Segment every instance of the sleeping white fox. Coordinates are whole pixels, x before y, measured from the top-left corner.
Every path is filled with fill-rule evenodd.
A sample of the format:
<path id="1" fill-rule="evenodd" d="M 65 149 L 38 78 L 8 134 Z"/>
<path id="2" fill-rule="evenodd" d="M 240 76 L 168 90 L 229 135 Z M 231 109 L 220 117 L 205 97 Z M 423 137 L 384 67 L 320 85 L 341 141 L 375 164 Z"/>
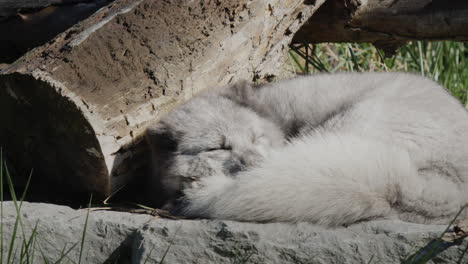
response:
<path id="1" fill-rule="evenodd" d="M 207 90 L 176 109 L 148 128 L 146 137 L 152 152 L 153 173 L 152 184 L 161 184 L 171 198 L 167 207 L 186 216 L 262 222 L 269 221 L 297 222 L 304 221 L 330 226 L 345 225 L 364 220 L 379 218 L 396 218 L 412 222 L 437 223 L 449 221 L 468 201 L 468 113 L 460 103 L 434 82 L 415 75 L 400 73 L 346 73 L 326 75 L 312 75 L 260 86 L 251 86 L 243 81 L 233 86 Z"/>

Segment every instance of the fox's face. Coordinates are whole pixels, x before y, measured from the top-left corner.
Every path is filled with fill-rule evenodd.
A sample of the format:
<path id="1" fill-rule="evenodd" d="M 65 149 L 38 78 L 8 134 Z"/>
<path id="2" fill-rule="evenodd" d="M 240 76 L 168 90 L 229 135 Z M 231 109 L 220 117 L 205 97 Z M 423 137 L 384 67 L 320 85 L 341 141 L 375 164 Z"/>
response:
<path id="1" fill-rule="evenodd" d="M 196 187 L 199 179 L 203 177 L 216 175 L 233 177 L 238 173 L 258 164 L 268 153 L 270 149 L 282 146 L 285 142 L 285 137 L 280 128 L 271 122 L 259 116 L 251 110 L 219 94 L 203 94 L 180 106 L 166 116 L 158 123 L 148 128 L 146 136 L 153 155 L 151 162 L 155 169 L 154 176 L 172 198 L 183 195 L 183 190 Z"/>

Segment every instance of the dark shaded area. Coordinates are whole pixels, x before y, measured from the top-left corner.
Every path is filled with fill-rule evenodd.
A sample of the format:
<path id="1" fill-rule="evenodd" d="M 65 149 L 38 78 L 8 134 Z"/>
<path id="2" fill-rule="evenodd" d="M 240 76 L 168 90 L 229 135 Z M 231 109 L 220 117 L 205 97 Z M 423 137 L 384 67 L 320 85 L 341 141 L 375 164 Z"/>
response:
<path id="1" fill-rule="evenodd" d="M 16 15 L 18 12 L 22 13 L 27 12 L 32 12 L 40 10 L 40 9 L 54 5 L 69 5 L 79 3 L 86 3 L 96 1 L 94 0 L 0 0 L 0 21 L 2 21 Z"/>
<path id="2" fill-rule="evenodd" d="M 31 170 L 33 170 L 30 187 L 27 193 L 27 200 L 32 201 L 50 202 L 69 205 L 86 204 L 89 200 L 90 193 L 94 194 L 94 200 L 103 199 L 102 195 L 108 193 L 109 187 L 106 167 L 101 152 L 100 146 L 95 136 L 93 129 L 80 111 L 73 102 L 57 93 L 55 89 L 45 82 L 36 80 L 29 76 L 16 74 L 0 75 L 0 144 L 10 169 L 17 192 L 21 194 Z"/>
<path id="3" fill-rule="evenodd" d="M 431 0 L 424 8 L 424 10 L 436 12 L 437 11 L 455 10 L 460 9 L 467 9 L 468 7 L 468 1 L 464 0 L 449 0 L 451 1 L 443 0 Z"/>
<path id="4" fill-rule="evenodd" d="M 126 154 L 116 153 L 116 160 L 121 160 L 124 164 L 133 168 L 123 168 L 128 171 L 128 182 L 109 199 L 109 203 L 118 204 L 133 203 L 148 206 L 154 208 L 162 208 L 170 199 L 175 199 L 162 189 L 161 174 L 170 163 L 176 147 L 175 142 L 171 140 L 163 130 L 160 134 L 151 133 L 149 137 L 151 141 L 150 143 L 141 136 L 134 139 L 128 146 L 124 146 L 125 152 L 121 153 L 131 153 L 131 155 Z M 120 175 L 119 168 L 121 171 L 122 165 L 112 168 L 111 175 Z M 155 156 L 151 151 L 148 144 L 152 144 L 154 150 L 159 150 Z"/>
<path id="5" fill-rule="evenodd" d="M 132 243 L 133 245 L 135 238 L 136 240 L 136 231 L 134 231 L 117 247 L 103 264 L 123 264 L 132 263 Z"/>
<path id="6" fill-rule="evenodd" d="M 313 43 L 325 41 L 326 42 L 339 42 L 344 40 L 339 37 L 333 32 L 340 32 L 346 23 L 350 18 L 350 12 L 345 7 L 344 1 L 331 0 L 327 0 L 307 22 L 297 31 L 292 40 L 292 43 Z"/>
<path id="7" fill-rule="evenodd" d="M 14 16 L 10 17 L 3 21 L 0 21 L 0 63 L 11 63 L 33 48 L 41 45 L 52 39 L 58 34 L 64 31 L 80 21 L 88 17 L 98 9 L 110 3 L 113 0 L 96 0 L 83 3 L 65 2 L 61 5 L 57 6 L 50 6 L 40 9 L 27 9 L 24 11 L 20 10 Z M 0 9 L 5 9 L 4 4 L 0 3 Z"/>

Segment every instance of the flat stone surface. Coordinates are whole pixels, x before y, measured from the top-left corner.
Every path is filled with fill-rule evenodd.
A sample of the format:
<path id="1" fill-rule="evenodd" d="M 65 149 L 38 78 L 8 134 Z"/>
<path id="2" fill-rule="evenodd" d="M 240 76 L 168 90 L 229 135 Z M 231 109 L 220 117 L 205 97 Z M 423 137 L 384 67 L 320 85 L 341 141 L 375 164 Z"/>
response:
<path id="1" fill-rule="evenodd" d="M 293 224 L 279 223 L 262 224 L 215 220 L 177 220 L 163 219 L 148 215 L 119 212 L 90 210 L 82 251 L 81 244 L 86 217 L 87 209 L 75 210 L 68 207 L 46 204 L 24 202 L 21 208 L 21 221 L 15 242 L 16 254 L 13 263 L 19 260 L 21 242 L 24 238 L 28 241 L 37 222 L 37 234 L 35 238 L 35 262 L 42 263 L 41 251 L 49 262 L 53 263 L 62 258 L 62 251 L 67 253 L 63 260 L 78 262 L 81 250 L 81 263 L 146 263 L 157 263 L 165 256 L 164 263 L 367 263 L 372 258 L 372 263 L 398 263 L 407 256 L 439 235 L 446 227 L 442 225 L 422 225 L 390 220 L 381 220 L 356 224 L 346 228 L 329 229 L 306 223 Z M 9 246 L 17 215 L 13 202 L 3 202 L 3 244 Z M 465 245 L 452 247 L 435 258 L 438 263 L 456 263 Z M 4 256 L 7 256 L 8 247 L 4 248 Z"/>

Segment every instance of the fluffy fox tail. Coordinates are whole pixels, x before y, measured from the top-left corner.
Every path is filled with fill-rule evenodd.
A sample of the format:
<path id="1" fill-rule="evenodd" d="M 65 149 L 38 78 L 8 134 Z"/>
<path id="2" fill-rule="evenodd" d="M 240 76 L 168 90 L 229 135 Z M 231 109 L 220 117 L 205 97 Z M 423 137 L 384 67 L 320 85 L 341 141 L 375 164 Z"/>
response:
<path id="1" fill-rule="evenodd" d="M 186 199 L 182 213 L 190 216 L 261 222 L 267 221 L 294 222 L 305 221 L 330 226 L 344 225 L 367 219 L 394 216 L 394 205 L 401 206 L 401 198 L 417 202 L 423 192 L 417 170 L 413 165 L 407 151 L 381 142 L 351 135 L 325 134 L 327 135 L 314 134 L 297 139 L 284 148 L 274 151 L 257 167 L 232 177 L 213 175 L 202 180 L 198 188 L 185 190 Z"/>

